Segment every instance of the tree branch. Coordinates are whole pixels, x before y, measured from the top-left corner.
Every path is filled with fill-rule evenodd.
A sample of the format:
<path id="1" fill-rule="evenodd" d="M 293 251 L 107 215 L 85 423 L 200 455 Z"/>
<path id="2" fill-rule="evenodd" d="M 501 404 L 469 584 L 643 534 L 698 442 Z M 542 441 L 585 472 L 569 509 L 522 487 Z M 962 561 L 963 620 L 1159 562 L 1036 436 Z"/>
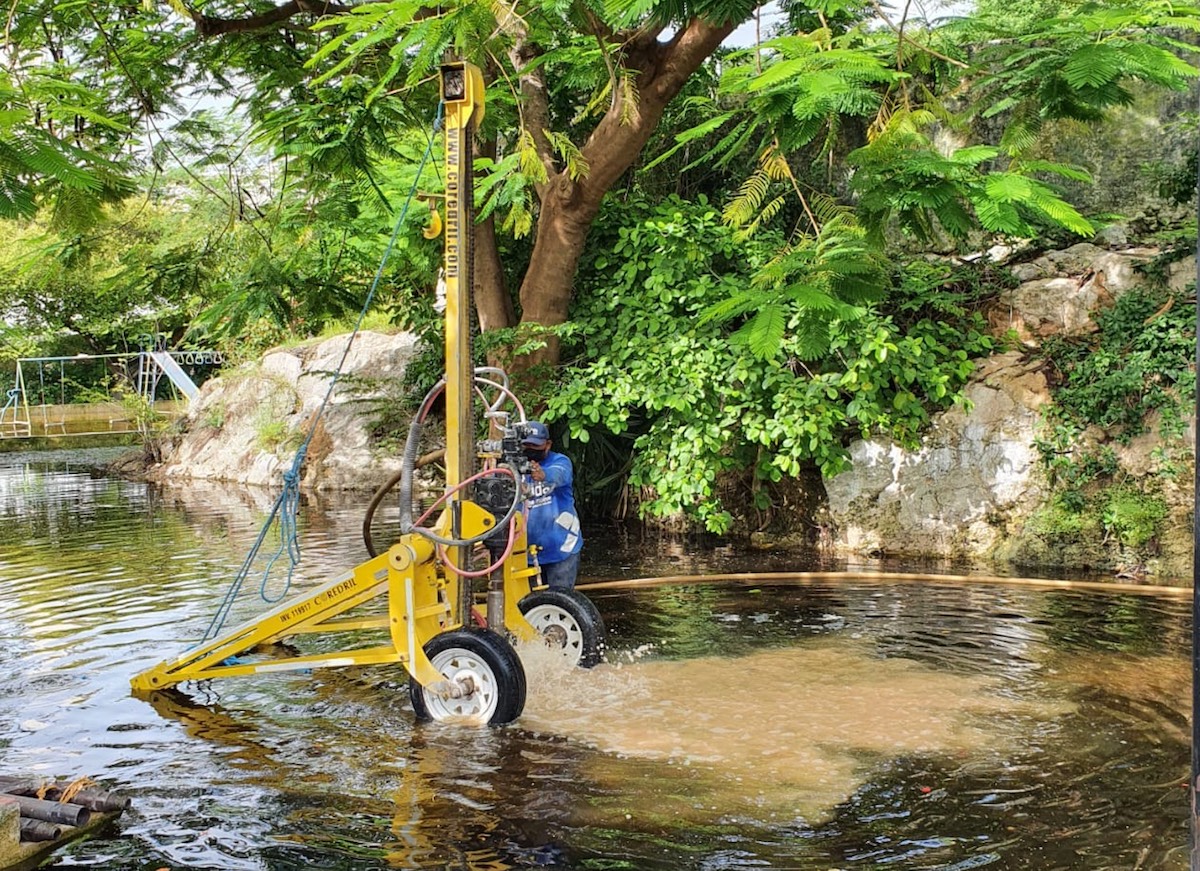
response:
<path id="1" fill-rule="evenodd" d="M 629 67 L 639 70 L 637 106 L 629 107 L 624 105 L 628 97 L 620 93 L 581 149 L 589 167 L 588 175 L 577 183 L 583 196 L 597 206 L 604 193 L 634 161 L 659 123 L 666 105 L 681 91 L 688 79 L 716 49 L 740 22 L 713 23 L 700 18 L 693 18 L 666 43 L 629 43 L 626 61 Z"/>
<path id="2" fill-rule="evenodd" d="M 902 44 L 906 41 L 919 50 L 961 69 L 971 69 L 968 64 L 940 53 L 928 46 L 904 35 L 903 30 L 903 23 L 898 27 L 889 17 L 886 11 L 878 0 L 871 0 L 871 4 L 880 18 L 891 30 L 897 34 L 898 42 L 898 55 L 902 50 Z M 906 3 L 905 10 L 906 17 L 908 7 Z"/>
<path id="3" fill-rule="evenodd" d="M 344 14 L 351 11 L 354 7 L 320 0 L 289 0 L 281 5 L 267 11 L 250 15 L 240 18 L 225 18 L 205 15 L 188 7 L 189 13 L 199 36 L 207 38 L 233 33 L 240 33 L 273 28 L 284 24 L 295 15 L 304 14 L 320 17 L 327 15 Z M 379 0 L 367 0 L 367 2 L 379 2 Z"/>

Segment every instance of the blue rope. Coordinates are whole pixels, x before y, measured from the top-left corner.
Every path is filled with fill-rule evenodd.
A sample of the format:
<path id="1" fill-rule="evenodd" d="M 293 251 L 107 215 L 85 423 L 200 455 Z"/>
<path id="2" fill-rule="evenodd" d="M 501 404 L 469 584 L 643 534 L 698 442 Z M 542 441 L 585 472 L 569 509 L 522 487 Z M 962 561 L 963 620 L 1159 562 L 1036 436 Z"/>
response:
<path id="1" fill-rule="evenodd" d="M 310 444 L 335 388 L 356 337 L 366 316 L 407 213 L 418 189 L 421 175 L 432 152 L 435 137 L 431 136 L 416 172 L 413 184 L 404 203 L 351 335 L 306 437 L 297 450 L 290 467 L 284 474 L 284 485 L 246 558 L 226 593 L 200 643 L 216 638 L 228 617 L 230 612 L 275 519 L 279 518 L 279 547 L 269 559 L 261 577 L 259 592 L 262 599 L 269 604 L 278 603 L 288 594 L 297 565 L 301 558 L 296 520 L 299 510 L 299 489 L 300 473 Z M 268 585 L 272 568 L 286 554 L 289 562 L 285 584 L 277 596 L 268 595 Z M 441 129 L 443 105 L 439 102 L 433 126 L 434 133 Z"/>

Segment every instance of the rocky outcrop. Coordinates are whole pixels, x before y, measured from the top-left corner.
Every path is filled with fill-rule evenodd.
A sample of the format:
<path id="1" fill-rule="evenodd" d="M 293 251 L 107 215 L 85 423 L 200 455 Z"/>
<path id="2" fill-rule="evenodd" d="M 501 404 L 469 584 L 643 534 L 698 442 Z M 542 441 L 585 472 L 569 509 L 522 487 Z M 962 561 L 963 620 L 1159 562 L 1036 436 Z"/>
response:
<path id="1" fill-rule="evenodd" d="M 1016 351 L 982 360 L 965 392 L 970 409 L 955 408 L 939 416 L 919 449 L 910 451 L 888 441 L 856 441 L 850 448 L 852 468 L 826 482 L 830 513 L 840 547 L 851 552 L 926 555 L 979 555 L 990 550 L 1013 522 L 1018 522 L 1027 508 L 1039 502 L 1044 486 L 1033 444 L 1041 406 L 1049 401 L 1049 389 L 1038 363 L 1029 363 Z"/>
<path id="2" fill-rule="evenodd" d="M 997 334 L 1012 329 L 1023 344 L 1034 348 L 1050 335 L 1079 336 L 1095 331 L 1096 325 L 1092 318 L 1093 313 L 1112 304 L 1115 299 L 1146 280 L 1136 269 L 1150 262 L 1159 253 L 1156 249 L 1135 248 L 1118 251 L 1107 251 L 1089 243 L 1081 243 L 1061 251 L 1049 252 L 1031 261 L 1013 266 L 1010 271 L 1021 282 L 1017 287 L 1004 292 L 989 310 L 989 320 Z"/>
<path id="3" fill-rule="evenodd" d="M 345 352 L 349 336 L 344 336 L 268 353 L 259 364 L 248 365 L 206 382 L 190 409 L 183 433 L 165 452 L 162 462 L 151 474 L 158 479 L 208 479 L 255 485 L 278 485 L 311 428 Z M 370 430 L 372 406 L 385 383 L 398 381 L 415 352 L 416 338 L 409 334 L 388 335 L 363 331 L 355 336 L 337 383 L 313 433 L 302 472 L 302 486 L 314 490 L 373 489 L 399 468 L 399 455 L 374 450 Z"/>
<path id="4" fill-rule="evenodd" d="M 1025 351 L 1004 353 L 979 362 L 965 393 L 970 405 L 936 415 L 918 450 L 909 451 L 887 441 L 855 441 L 850 447 L 851 469 L 825 482 L 834 547 L 853 554 L 894 554 L 993 560 L 1028 565 L 1105 568 L 1186 578 L 1191 576 L 1191 467 L 1195 420 L 1182 438 L 1162 436 L 1156 421 L 1147 421 L 1147 433 L 1128 439 L 1093 426 L 1085 435 L 1079 448 L 1110 451 L 1122 487 L 1148 495 L 1168 510 L 1151 549 L 1130 555 L 1101 528 L 1092 538 L 1077 536 L 1069 553 L 1063 537 L 1047 533 L 1051 488 L 1041 468 L 1035 441 L 1051 394 L 1037 354 L 1043 341 L 1050 336 L 1084 336 L 1098 329 L 1093 316 L 1148 279 L 1140 269 L 1159 257 L 1157 249 L 1129 247 L 1123 236 L 1108 234 L 1115 251 L 1084 243 L 1009 267 L 1020 284 L 1002 294 L 987 313 L 995 334 L 1015 336 Z M 1177 296 L 1196 281 L 1196 258 L 1189 257 L 1167 265 L 1161 278 Z"/>

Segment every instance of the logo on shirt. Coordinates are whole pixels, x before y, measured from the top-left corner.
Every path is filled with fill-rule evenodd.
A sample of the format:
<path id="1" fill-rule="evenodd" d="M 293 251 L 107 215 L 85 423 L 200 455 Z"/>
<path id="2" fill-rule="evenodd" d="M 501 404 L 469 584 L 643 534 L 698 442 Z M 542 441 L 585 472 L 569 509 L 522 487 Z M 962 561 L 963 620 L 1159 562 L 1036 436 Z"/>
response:
<path id="1" fill-rule="evenodd" d="M 537 507 L 549 504 L 551 500 L 551 495 L 554 490 L 554 486 L 544 481 L 540 482 L 532 482 L 527 485 L 527 500 L 529 507 Z"/>

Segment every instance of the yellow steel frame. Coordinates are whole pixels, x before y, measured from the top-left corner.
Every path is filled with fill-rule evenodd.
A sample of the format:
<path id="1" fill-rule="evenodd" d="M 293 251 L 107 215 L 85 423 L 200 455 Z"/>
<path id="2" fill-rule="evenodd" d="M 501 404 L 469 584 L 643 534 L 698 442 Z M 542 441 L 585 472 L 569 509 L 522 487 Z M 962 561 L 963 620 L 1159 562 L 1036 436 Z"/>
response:
<path id="1" fill-rule="evenodd" d="M 469 549 L 457 546 L 442 552 L 418 532 L 404 534 L 389 550 L 328 581 L 308 595 L 288 601 L 218 637 L 132 677 L 133 692 L 142 696 L 183 682 L 322 667 L 402 664 L 421 685 L 436 689 L 444 680 L 423 651 L 426 643 L 441 632 L 462 627 L 469 620 L 473 601 L 470 582 L 452 570 L 468 566 Z M 443 67 L 443 99 L 447 108 L 445 131 L 446 227 L 445 250 L 446 311 L 447 487 L 453 492 L 433 532 L 447 539 L 471 539 L 495 528 L 496 518 L 477 504 L 459 497 L 458 486 L 469 477 L 475 459 L 472 414 L 474 370 L 470 352 L 471 175 L 469 138 L 483 115 L 484 84 L 479 69 L 470 64 L 458 63 Z M 504 627 L 521 641 L 535 638 L 537 633 L 520 612 L 517 602 L 530 591 L 537 568 L 528 566 L 524 517 L 519 511 L 512 520 L 516 525 L 514 546 L 503 564 Z M 315 633 L 354 633 L 355 646 L 333 652 L 280 657 L 255 653 L 265 646 L 295 636 Z M 364 632 L 385 633 L 387 640 L 374 646 L 358 646 Z"/>

